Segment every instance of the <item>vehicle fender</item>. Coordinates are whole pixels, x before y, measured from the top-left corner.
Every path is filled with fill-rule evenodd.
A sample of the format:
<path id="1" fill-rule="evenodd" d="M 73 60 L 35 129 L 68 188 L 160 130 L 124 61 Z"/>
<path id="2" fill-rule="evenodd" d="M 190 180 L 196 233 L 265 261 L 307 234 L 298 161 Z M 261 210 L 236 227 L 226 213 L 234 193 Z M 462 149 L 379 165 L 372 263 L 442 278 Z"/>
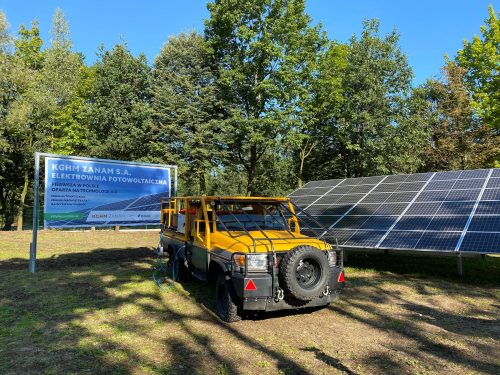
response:
<path id="1" fill-rule="evenodd" d="M 211 273 L 214 267 L 219 267 L 224 273 L 230 271 L 230 268 L 228 264 L 224 262 L 223 261 L 222 259 L 215 257 L 211 257 L 209 267 Z M 214 266 L 215 263 L 218 266 Z"/>

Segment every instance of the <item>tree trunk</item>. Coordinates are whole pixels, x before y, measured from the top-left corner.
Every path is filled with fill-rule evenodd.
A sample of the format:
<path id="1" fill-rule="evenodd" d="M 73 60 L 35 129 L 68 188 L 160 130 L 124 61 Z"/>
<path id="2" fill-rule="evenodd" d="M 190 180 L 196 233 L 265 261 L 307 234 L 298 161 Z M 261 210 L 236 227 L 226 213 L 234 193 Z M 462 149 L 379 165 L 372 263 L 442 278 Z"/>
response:
<path id="1" fill-rule="evenodd" d="M 254 143 L 250 148 L 250 162 L 248 167 L 247 170 L 248 179 L 247 184 L 247 196 L 252 196 L 255 192 L 254 186 L 256 174 L 257 166 L 257 147 Z"/>
<path id="2" fill-rule="evenodd" d="M 199 181 L 199 195 L 203 195 L 206 194 L 206 189 L 207 191 L 206 184 L 206 178 L 205 173 L 201 173 L 200 175 L 199 173 L 198 183 Z"/>
<path id="3" fill-rule="evenodd" d="M 303 173 L 305 158 L 305 152 L 306 151 L 302 150 L 299 152 L 299 156 L 300 164 L 299 162 L 298 181 L 298 188 L 301 188 L 303 185 Z"/>
<path id="4" fill-rule="evenodd" d="M 9 231 L 12 229 L 12 225 L 14 221 L 15 217 L 14 212 L 14 207 L 7 202 L 5 200 L 4 204 L 6 204 L 6 210 L 4 216 L 5 221 L 2 230 Z"/>
<path id="5" fill-rule="evenodd" d="M 17 229 L 18 231 L 22 231 L 23 225 L 23 218 L 24 206 L 27 193 L 28 192 L 29 178 L 28 170 L 25 170 L 24 175 L 24 183 L 23 188 L 18 206 L 17 215 Z"/>

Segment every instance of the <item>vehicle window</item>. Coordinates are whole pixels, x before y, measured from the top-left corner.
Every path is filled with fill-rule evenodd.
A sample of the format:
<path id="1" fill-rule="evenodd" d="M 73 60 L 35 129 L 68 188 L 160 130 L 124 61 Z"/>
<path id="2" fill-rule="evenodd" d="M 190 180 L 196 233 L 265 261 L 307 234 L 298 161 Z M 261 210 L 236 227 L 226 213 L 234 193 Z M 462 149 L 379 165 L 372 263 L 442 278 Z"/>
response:
<path id="1" fill-rule="evenodd" d="M 261 229 L 264 230 L 288 230 L 287 224 L 278 204 L 269 203 L 241 202 L 233 203 L 226 202 L 217 206 L 215 211 L 216 215 L 217 231 L 229 230 L 234 231 L 242 231 L 244 230 L 253 231 Z"/>

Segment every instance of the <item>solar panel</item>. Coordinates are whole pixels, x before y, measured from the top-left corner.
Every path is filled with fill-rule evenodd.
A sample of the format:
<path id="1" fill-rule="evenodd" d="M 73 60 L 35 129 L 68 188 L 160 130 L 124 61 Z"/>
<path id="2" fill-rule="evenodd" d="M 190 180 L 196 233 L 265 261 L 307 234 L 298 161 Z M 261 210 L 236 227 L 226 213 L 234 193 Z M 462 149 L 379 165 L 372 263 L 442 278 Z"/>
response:
<path id="1" fill-rule="evenodd" d="M 500 189 L 486 189 L 481 199 L 481 200 L 486 201 L 484 200 L 499 201 L 500 199 Z"/>
<path id="2" fill-rule="evenodd" d="M 423 232 L 417 231 L 393 231 L 388 234 L 382 242 L 381 248 L 407 249 L 413 249 L 421 237 Z"/>
<path id="3" fill-rule="evenodd" d="M 371 246 L 375 246 L 379 239 L 383 236 L 385 232 L 383 231 L 358 230 L 346 241 L 344 245 L 349 246 L 353 245 L 358 246 L 362 246 L 366 247 Z"/>
<path id="4" fill-rule="evenodd" d="M 347 247 L 360 248 L 398 249 L 421 251 L 430 250 L 436 251 L 492 253 L 500 253 L 500 169 L 482 169 L 423 173 L 406 175 L 377 176 L 317 181 L 312 181 L 290 194 L 291 200 L 335 233 L 340 244 Z"/>
<path id="5" fill-rule="evenodd" d="M 395 226 L 393 230 L 400 230 L 404 231 L 409 230 L 417 230 L 422 231 L 426 229 L 432 220 L 432 218 L 427 216 L 403 216 L 398 222 Z"/>
<path id="6" fill-rule="evenodd" d="M 487 188 L 500 188 L 500 178 L 492 178 L 488 181 Z"/>
<path id="7" fill-rule="evenodd" d="M 380 217 L 376 216 L 372 216 L 367 218 L 363 223 L 360 228 L 361 229 L 384 230 L 388 230 L 391 226 L 397 220 L 397 216 L 384 216 Z"/>
<path id="8" fill-rule="evenodd" d="M 460 234 L 455 232 L 428 231 L 425 231 L 422 235 L 415 247 L 423 249 L 436 250 L 452 251 L 455 249 L 457 241 L 459 240 Z"/>

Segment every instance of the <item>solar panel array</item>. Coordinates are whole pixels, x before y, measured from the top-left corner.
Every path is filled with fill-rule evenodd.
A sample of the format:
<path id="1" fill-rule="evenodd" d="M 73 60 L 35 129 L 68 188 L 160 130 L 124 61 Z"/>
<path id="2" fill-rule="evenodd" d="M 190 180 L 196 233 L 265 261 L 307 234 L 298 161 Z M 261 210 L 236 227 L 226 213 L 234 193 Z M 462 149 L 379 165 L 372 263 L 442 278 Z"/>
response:
<path id="1" fill-rule="evenodd" d="M 500 169 L 484 169 L 401 175 L 378 176 L 317 181 L 309 182 L 289 195 L 292 201 L 316 219 L 324 226 L 330 228 L 336 236 L 340 245 L 356 248 L 366 248 L 500 253 Z"/>

